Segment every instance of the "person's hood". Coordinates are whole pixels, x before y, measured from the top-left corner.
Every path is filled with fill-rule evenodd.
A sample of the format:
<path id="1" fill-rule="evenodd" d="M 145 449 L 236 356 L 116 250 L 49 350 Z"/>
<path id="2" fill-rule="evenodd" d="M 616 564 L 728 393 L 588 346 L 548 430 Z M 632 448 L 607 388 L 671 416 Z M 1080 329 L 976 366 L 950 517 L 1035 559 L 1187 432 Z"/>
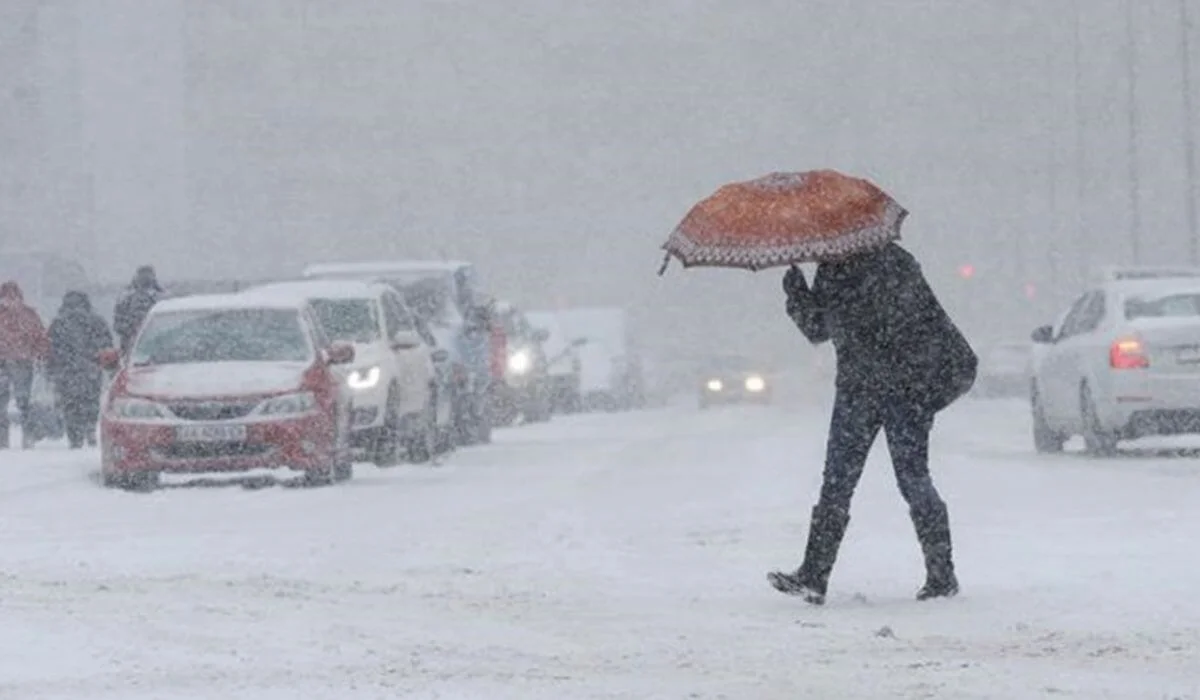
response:
<path id="1" fill-rule="evenodd" d="M 24 297 L 19 285 L 14 281 L 9 281 L 0 285 L 0 301 L 12 303 L 24 303 Z"/>
<path id="2" fill-rule="evenodd" d="M 894 241 L 879 249 L 857 254 L 840 260 L 821 263 L 817 274 L 821 278 L 819 286 L 814 283 L 814 289 L 820 286 L 820 294 L 830 301 L 835 299 L 851 297 L 871 292 L 865 284 L 882 275 L 889 274 L 897 257 L 909 254 Z"/>
<path id="3" fill-rule="evenodd" d="M 161 292 L 163 291 L 157 280 L 156 271 L 150 266 L 143 266 L 137 270 L 131 282 L 130 287 L 135 290 Z"/>
<path id="4" fill-rule="evenodd" d="M 92 306 L 89 297 L 85 293 L 77 291 L 69 291 L 64 295 L 60 309 L 60 313 L 92 313 Z"/>

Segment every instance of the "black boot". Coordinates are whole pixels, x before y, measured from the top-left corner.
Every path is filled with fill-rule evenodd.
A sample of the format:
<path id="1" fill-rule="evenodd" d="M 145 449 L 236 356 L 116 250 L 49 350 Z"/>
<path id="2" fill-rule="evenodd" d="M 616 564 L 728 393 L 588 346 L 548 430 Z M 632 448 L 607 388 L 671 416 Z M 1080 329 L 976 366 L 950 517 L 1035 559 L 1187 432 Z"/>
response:
<path id="1" fill-rule="evenodd" d="M 841 508 L 818 504 L 813 509 L 804 560 L 799 569 L 792 573 L 770 572 L 768 578 L 772 585 L 781 592 L 802 597 L 807 602 L 816 606 L 824 603 L 829 579 L 850 519 L 849 514 Z"/>
<path id="2" fill-rule="evenodd" d="M 934 505 L 919 509 L 913 508 L 910 513 L 924 557 L 927 578 L 925 584 L 916 594 L 916 598 L 921 601 L 940 597 L 952 597 L 960 591 L 953 564 L 951 536 L 947 509 L 944 503 L 939 502 Z"/>

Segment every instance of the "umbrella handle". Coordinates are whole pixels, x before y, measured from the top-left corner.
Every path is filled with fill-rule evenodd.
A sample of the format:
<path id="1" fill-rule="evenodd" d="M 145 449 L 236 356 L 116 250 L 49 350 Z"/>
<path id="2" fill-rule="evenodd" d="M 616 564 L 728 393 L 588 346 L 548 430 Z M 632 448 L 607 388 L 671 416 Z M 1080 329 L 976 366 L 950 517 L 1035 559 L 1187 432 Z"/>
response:
<path id="1" fill-rule="evenodd" d="M 659 270 L 658 271 L 658 276 L 663 276 L 668 268 L 671 256 L 669 252 L 664 255 L 664 258 Z"/>

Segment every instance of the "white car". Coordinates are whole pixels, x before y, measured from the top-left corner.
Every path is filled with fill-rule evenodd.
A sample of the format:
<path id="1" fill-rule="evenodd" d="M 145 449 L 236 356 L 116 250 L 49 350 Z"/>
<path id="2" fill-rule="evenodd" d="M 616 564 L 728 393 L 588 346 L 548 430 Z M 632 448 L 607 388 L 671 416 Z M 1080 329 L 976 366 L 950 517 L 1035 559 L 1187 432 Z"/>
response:
<path id="1" fill-rule="evenodd" d="M 1110 269 L 1096 285 L 1077 298 L 1056 324 L 1035 329 L 1031 391 L 1034 443 L 1039 452 L 1058 452 L 1070 436 L 1082 435 L 1088 452 L 1097 455 L 1113 453 L 1118 441 L 1148 436 L 1200 433 L 1200 269 Z"/>
<path id="2" fill-rule="evenodd" d="M 344 379 L 353 393 L 352 444 L 357 452 L 380 465 L 395 464 L 404 452 L 410 461 L 422 463 L 447 448 L 452 428 L 452 398 L 440 390 L 436 364 L 446 360 L 446 351 L 436 348 L 436 341 L 405 304 L 401 295 L 388 284 L 356 280 L 302 280 L 276 283 L 253 288 L 244 293 L 303 299 L 312 307 L 324 332 L 333 340 L 354 344 L 356 361 L 344 369 Z"/>

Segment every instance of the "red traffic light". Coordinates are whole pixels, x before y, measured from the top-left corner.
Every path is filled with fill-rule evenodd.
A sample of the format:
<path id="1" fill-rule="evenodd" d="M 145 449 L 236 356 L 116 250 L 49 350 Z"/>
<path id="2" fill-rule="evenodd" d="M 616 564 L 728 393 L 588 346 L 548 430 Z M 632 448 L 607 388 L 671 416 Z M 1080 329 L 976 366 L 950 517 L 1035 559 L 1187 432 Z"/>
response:
<path id="1" fill-rule="evenodd" d="M 1037 295 L 1037 289 L 1035 284 L 1031 283 L 1027 283 L 1024 288 L 1025 296 L 1029 299 L 1034 299 Z"/>
<path id="2" fill-rule="evenodd" d="M 975 266 L 968 264 L 962 264 L 958 269 L 959 274 L 962 278 L 967 279 L 972 278 L 975 273 Z"/>

